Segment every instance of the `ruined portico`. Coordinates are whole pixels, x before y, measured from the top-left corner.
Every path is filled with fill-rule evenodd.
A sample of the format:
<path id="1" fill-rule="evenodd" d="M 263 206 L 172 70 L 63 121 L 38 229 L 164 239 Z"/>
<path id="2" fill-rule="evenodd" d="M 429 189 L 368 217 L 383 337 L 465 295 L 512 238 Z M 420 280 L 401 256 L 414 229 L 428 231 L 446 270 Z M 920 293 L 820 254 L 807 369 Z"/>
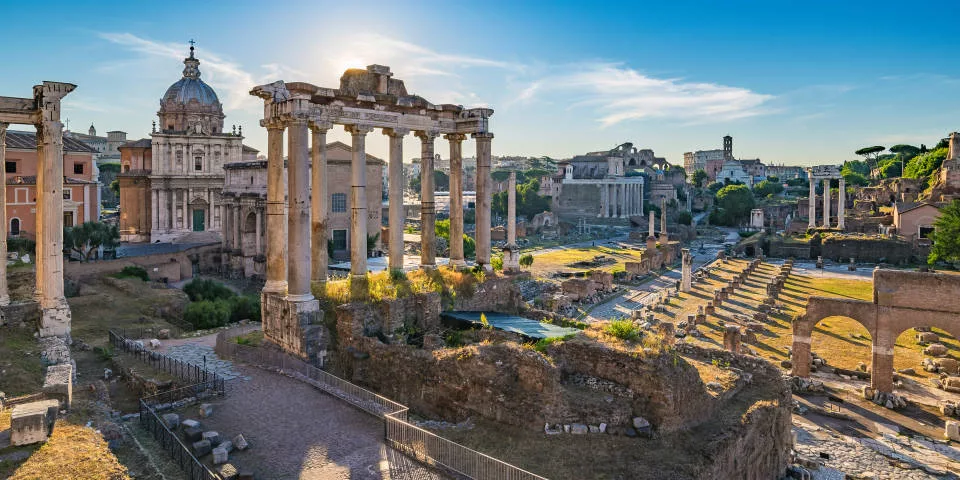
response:
<path id="1" fill-rule="evenodd" d="M 63 126 L 60 121 L 61 99 L 76 88 L 74 84 L 46 81 L 33 87 L 33 98 L 0 97 L 0 163 L 5 162 L 5 137 L 8 124 L 22 124 L 35 126 L 37 133 L 38 166 L 37 171 L 36 284 L 35 295 L 42 312 L 38 330 L 41 337 L 66 337 L 69 343 L 71 313 L 64 294 L 63 271 Z M 5 274 L 5 260 L 2 273 L 5 280 L 0 285 L 0 304 L 9 303 Z M 6 259 L 6 235 L 0 246 L 0 255 Z M 5 212 L 5 202 L 0 207 L 0 212 Z"/>
<path id="2" fill-rule="evenodd" d="M 321 347 L 318 304 L 310 292 L 311 281 L 322 282 L 326 277 L 325 249 L 315 244 L 326 241 L 326 236 L 320 234 L 326 222 L 326 210 L 316 206 L 317 200 L 324 197 L 325 150 L 316 144 L 335 125 L 342 125 L 352 137 L 352 168 L 350 248 L 352 297 L 359 299 L 366 295 L 367 251 L 367 218 L 365 137 L 377 128 L 390 138 L 390 190 L 389 194 L 390 268 L 399 270 L 403 264 L 402 167 L 402 138 L 412 131 L 421 141 L 422 207 L 421 211 L 422 239 L 421 267 L 435 267 L 433 176 L 434 141 L 441 135 L 450 142 L 451 156 L 460 161 L 461 143 L 469 134 L 475 139 L 477 161 L 476 264 L 490 268 L 490 208 L 492 193 L 490 174 L 492 134 L 488 130 L 488 120 L 494 110 L 487 108 L 466 109 L 457 105 L 435 105 L 418 96 L 408 94 L 402 80 L 393 79 L 388 67 L 373 64 L 364 70 L 352 69 L 345 72 L 337 89 L 320 87 L 304 82 L 276 82 L 256 87 L 249 93 L 264 99 L 264 118 L 260 124 L 268 129 L 267 242 L 267 278 L 263 293 L 264 332 L 268 339 L 303 357 L 313 357 Z M 288 129 L 289 151 L 287 207 L 283 203 L 283 131 Z M 453 264 L 463 264 L 462 235 L 452 237 Z M 307 171 L 309 129 L 314 131 L 312 155 L 313 180 Z M 451 233 L 463 231 L 461 215 L 451 215 Z M 451 181 L 462 192 L 462 172 L 456 171 Z M 316 205 L 309 209 L 311 197 Z"/>
<path id="3" fill-rule="evenodd" d="M 843 230 L 845 227 L 844 213 L 845 203 L 845 180 L 841 174 L 839 167 L 832 165 L 821 165 L 812 167 L 807 169 L 809 184 L 809 213 L 808 228 L 816 228 L 816 186 L 817 180 L 822 181 L 823 187 L 823 228 L 831 228 L 830 215 L 830 181 L 834 179 L 839 179 L 839 187 L 837 217 L 837 221 L 836 228 Z"/>

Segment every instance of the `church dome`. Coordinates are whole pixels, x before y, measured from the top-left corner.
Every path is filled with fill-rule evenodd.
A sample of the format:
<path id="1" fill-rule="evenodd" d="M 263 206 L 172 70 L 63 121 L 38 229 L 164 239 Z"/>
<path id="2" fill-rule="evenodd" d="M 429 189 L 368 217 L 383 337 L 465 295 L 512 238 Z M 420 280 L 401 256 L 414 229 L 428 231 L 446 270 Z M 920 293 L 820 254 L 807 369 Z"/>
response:
<path id="1" fill-rule="evenodd" d="M 180 105 L 185 105 L 195 100 L 202 106 L 215 106 L 219 105 L 219 101 L 214 89 L 200 79 L 199 60 L 194 57 L 194 50 L 191 45 L 190 52 L 190 56 L 184 60 L 185 67 L 183 71 L 183 77 L 178 81 L 169 87 L 163 97 L 162 104 L 172 103 Z"/>
<path id="2" fill-rule="evenodd" d="M 160 110 L 158 114 L 160 118 L 161 132 L 170 133 L 181 132 L 188 132 L 192 135 L 200 134 L 207 135 L 223 133 L 223 108 L 214 89 L 200 79 L 201 74 L 199 68 L 200 61 L 194 56 L 194 49 L 191 45 L 189 57 L 183 60 L 185 66 L 182 73 L 182 78 L 170 86 L 160 100 Z"/>

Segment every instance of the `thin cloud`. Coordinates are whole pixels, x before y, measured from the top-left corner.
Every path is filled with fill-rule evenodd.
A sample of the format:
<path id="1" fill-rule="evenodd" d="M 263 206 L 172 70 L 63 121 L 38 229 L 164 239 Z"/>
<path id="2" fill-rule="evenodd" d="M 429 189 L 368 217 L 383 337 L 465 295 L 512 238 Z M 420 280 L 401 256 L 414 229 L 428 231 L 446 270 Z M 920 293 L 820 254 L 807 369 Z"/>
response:
<path id="1" fill-rule="evenodd" d="M 562 72 L 532 82 L 518 94 L 512 102 L 523 103 L 554 94 L 566 95 L 571 99 L 570 104 L 573 108 L 589 108 L 593 110 L 599 123 L 605 127 L 628 121 L 655 118 L 678 120 L 688 123 L 705 123 L 731 120 L 765 114 L 774 112 L 764 105 L 775 97 L 771 95 L 757 93 L 745 88 L 734 87 L 711 83 L 686 82 L 681 79 L 662 79 L 650 77 L 619 63 L 587 63 L 563 67 Z"/>

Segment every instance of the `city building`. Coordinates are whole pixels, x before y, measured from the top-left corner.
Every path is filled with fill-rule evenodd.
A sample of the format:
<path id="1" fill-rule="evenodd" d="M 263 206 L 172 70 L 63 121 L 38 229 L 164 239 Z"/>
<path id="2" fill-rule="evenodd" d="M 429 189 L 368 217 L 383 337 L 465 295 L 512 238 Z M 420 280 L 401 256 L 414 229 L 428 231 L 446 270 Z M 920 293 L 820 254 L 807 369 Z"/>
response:
<path id="1" fill-rule="evenodd" d="M 806 179 L 806 172 L 803 166 L 791 166 L 780 164 L 782 165 L 768 165 L 765 167 L 767 177 L 777 177 L 781 182 L 796 179 Z"/>
<path id="2" fill-rule="evenodd" d="M 100 163 L 117 163 L 120 159 L 119 147 L 127 143 L 127 133 L 119 130 L 107 132 L 107 137 L 98 136 L 95 126 L 92 123 L 87 134 L 68 131 L 64 132 L 64 137 L 73 138 L 89 145 L 97 152 L 94 159 Z"/>
<path id="3" fill-rule="evenodd" d="M 754 177 L 745 170 L 741 162 L 736 160 L 727 160 L 722 163 L 721 169 L 717 172 L 715 180 L 718 182 L 727 183 L 742 183 L 752 187 L 754 183 Z"/>
<path id="4" fill-rule="evenodd" d="M 37 140 L 36 133 L 8 130 L 6 134 L 6 155 L 5 159 L 6 183 L 6 212 L 8 236 L 35 238 L 37 205 L 37 167 L 38 163 Z M 97 151 L 88 145 L 73 138 L 63 137 L 63 144 L 63 227 L 71 227 L 89 221 L 98 221 L 100 216 L 99 185 L 96 179 L 95 163 L 93 158 Z"/>
<path id="5" fill-rule="evenodd" d="M 898 235 L 909 241 L 914 241 L 923 238 L 929 238 L 930 233 L 934 231 L 934 222 L 941 216 L 941 211 L 939 206 L 933 203 L 927 202 L 896 202 L 894 206 L 893 215 L 893 225 L 896 229 Z"/>
<path id="6" fill-rule="evenodd" d="M 722 149 L 700 150 L 693 152 L 688 152 L 684 153 L 684 167 L 688 175 L 688 180 L 692 178 L 693 172 L 701 169 L 705 171 L 711 181 L 717 180 L 719 172 L 722 168 L 725 161 L 733 160 L 733 138 L 729 135 L 722 137 Z"/>
<path id="7" fill-rule="evenodd" d="M 120 154 L 121 170 L 116 177 L 119 183 L 120 197 L 119 228 L 121 241 L 128 242 L 150 242 L 152 202 L 150 174 L 152 170 L 152 143 L 150 139 L 142 139 L 136 141 L 128 142 L 118 148 Z"/>

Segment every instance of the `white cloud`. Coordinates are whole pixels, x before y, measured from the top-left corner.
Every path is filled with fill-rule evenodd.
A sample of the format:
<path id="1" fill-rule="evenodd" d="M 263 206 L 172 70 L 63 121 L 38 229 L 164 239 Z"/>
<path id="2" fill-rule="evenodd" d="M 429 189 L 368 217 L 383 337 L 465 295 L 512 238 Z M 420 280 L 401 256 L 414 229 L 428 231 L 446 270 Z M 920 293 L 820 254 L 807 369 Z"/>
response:
<path id="1" fill-rule="evenodd" d="M 584 107 L 593 109 L 601 125 L 608 126 L 631 120 L 654 118 L 674 119 L 694 123 L 704 123 L 748 117 L 773 112 L 764 106 L 774 96 L 754 92 L 749 89 L 710 83 L 685 82 L 681 79 L 661 79 L 650 77 L 618 63 L 585 63 L 561 67 L 559 72 L 532 82 L 517 95 L 513 102 L 530 102 L 537 98 L 557 94 L 567 96 L 572 108 Z"/>

